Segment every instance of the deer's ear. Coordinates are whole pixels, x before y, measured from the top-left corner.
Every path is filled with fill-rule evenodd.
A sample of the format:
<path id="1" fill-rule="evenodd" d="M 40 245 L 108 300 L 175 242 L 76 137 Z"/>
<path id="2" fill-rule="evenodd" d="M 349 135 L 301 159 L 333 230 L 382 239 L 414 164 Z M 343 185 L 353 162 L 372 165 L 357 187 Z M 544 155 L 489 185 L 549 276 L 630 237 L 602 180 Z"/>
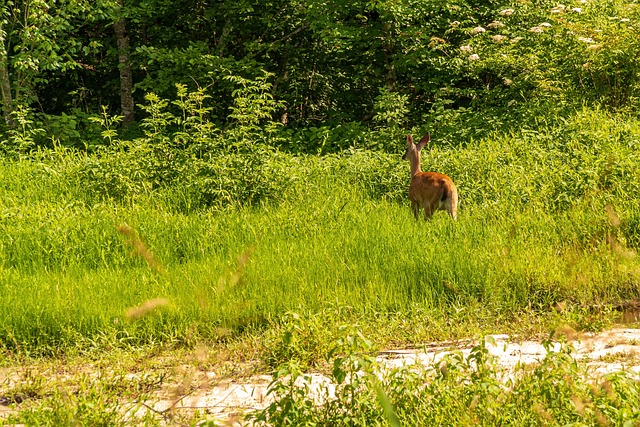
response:
<path id="1" fill-rule="evenodd" d="M 407 135 L 407 145 L 409 148 L 412 144 L 413 146 L 413 139 L 411 135 L 409 135 L 411 134 Z"/>
<path id="2" fill-rule="evenodd" d="M 417 149 L 420 150 L 430 141 L 430 133 L 428 133 L 424 135 L 417 145 Z"/>

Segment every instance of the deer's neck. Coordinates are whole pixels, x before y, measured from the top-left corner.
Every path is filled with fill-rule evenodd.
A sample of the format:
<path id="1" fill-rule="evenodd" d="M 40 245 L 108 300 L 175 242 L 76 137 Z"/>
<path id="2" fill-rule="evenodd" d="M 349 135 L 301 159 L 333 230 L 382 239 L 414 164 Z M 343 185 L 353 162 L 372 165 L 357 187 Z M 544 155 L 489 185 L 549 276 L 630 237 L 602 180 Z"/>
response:
<path id="1" fill-rule="evenodd" d="M 412 178 L 417 174 L 421 172 L 420 161 L 420 157 L 419 153 L 416 153 L 416 155 L 411 157 L 411 163 L 410 161 L 411 171 L 411 176 Z"/>

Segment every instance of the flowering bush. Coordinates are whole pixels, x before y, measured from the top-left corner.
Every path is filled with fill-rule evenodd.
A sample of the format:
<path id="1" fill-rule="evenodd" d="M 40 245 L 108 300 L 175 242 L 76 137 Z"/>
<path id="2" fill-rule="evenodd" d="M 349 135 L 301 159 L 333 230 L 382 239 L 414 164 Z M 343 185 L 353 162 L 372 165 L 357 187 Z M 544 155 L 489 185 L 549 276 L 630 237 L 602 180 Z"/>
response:
<path id="1" fill-rule="evenodd" d="M 575 0 L 562 4 L 555 0 L 525 1 L 480 7 L 471 11 L 468 2 L 456 1 L 447 5 L 448 15 L 427 0 L 422 0 L 424 19 L 430 26 L 401 31 L 398 40 L 405 56 L 394 62 L 397 77 L 404 80 L 399 86 L 399 91 L 409 91 L 410 121 L 438 131 L 441 141 L 463 142 L 484 137 L 494 130 L 507 130 L 528 125 L 539 128 L 542 120 L 553 121 L 560 117 L 567 117 L 585 104 L 613 111 L 635 109 L 640 91 L 640 62 L 634 59 L 640 49 L 640 38 L 636 36 L 640 25 L 640 7 L 618 0 Z M 430 111 L 424 114 L 425 104 Z"/>
<path id="2" fill-rule="evenodd" d="M 636 36 L 640 25 L 640 7 L 620 1 L 591 1 L 579 0 L 573 4 L 561 4 L 549 1 L 521 2 L 508 8 L 499 9 L 485 22 L 476 22 L 467 26 L 457 24 L 450 27 L 443 39 L 448 40 L 466 34 L 458 49 L 446 52 L 454 57 L 450 62 L 454 76 L 468 81 L 467 89 L 458 81 L 451 85 L 459 95 L 456 104 L 466 95 L 472 105 L 513 107 L 514 103 L 526 103 L 547 100 L 556 105 L 579 105 L 585 102 L 596 103 L 611 109 L 632 107 L 640 92 L 640 63 L 633 58 L 640 49 L 640 39 Z M 450 97 L 452 89 L 445 93 Z"/>

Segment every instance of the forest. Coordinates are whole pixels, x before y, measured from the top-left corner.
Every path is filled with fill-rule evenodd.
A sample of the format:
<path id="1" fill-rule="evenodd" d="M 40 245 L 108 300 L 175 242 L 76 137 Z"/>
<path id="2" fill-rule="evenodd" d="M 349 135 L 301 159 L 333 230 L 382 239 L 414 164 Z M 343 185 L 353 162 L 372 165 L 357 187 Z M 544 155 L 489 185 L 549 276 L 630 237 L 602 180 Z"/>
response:
<path id="1" fill-rule="evenodd" d="M 187 124 L 176 119 L 180 115 L 208 126 L 200 130 L 207 139 L 223 139 L 232 146 L 239 136 L 232 133 L 240 127 L 260 127 L 255 137 L 288 152 L 329 153 L 364 144 L 363 135 L 375 130 L 382 133 L 365 147 L 391 150 L 391 129 L 430 128 L 444 145 L 463 144 L 498 131 L 551 127 L 585 106 L 611 112 L 636 111 L 638 98 L 637 9 L 634 3 L 590 1 L 564 5 L 549 1 L 500 2 L 459 0 L 444 2 L 431 0 L 379 1 L 300 0 L 282 2 L 245 0 L 226 2 L 160 0 L 142 1 L 37 0 L 6 1 L 1 12 L 0 83 L 2 90 L 4 152 L 8 154 L 56 144 L 89 150 L 109 144 L 101 135 L 106 120 L 120 138 L 128 140 L 144 135 L 145 123 L 155 113 L 170 114 L 163 131 L 170 140 Z"/>
<path id="2" fill-rule="evenodd" d="M 626 0 L 367 0 L 4 0 L 0 7 L 0 377 L 0 425 L 332 425 L 611 425 L 632 426 L 640 420 L 640 383 L 631 369 L 601 375 L 576 359 L 572 339 L 620 328 L 638 328 L 640 305 L 640 5 Z M 422 170 L 449 175 L 460 193 L 457 221 L 440 211 L 427 221 L 414 219 L 408 197 L 410 165 L 402 159 L 409 134 L 417 141 L 428 132 L 432 140 L 422 151 Z M 190 407 L 181 400 L 213 384 L 194 379 L 206 374 L 221 382 L 269 375 L 269 404 L 221 419 L 208 407 Z M 512 341 L 531 339 L 543 344 L 548 355 L 536 365 L 518 364 L 514 376 L 506 376 L 490 355 L 491 334 L 507 334 Z M 470 353 L 456 353 L 434 366 L 386 369 L 379 366 L 375 355 L 390 349 L 424 348 L 472 342 Z M 321 405 L 311 397 L 309 377 L 324 374 Z M 634 351 L 606 359 L 621 365 L 640 365 Z M 152 405 L 162 399 L 174 402 L 164 411 Z"/>

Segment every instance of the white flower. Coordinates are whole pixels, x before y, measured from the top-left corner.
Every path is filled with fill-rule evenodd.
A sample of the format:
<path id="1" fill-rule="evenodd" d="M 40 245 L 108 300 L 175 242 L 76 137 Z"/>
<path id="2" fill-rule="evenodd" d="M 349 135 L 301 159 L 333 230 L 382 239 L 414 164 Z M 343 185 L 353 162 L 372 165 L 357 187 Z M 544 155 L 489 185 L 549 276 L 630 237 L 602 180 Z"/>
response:
<path id="1" fill-rule="evenodd" d="M 481 27 L 482 26 L 478 26 L 474 28 L 473 27 L 472 34 L 476 34 L 483 33 L 486 31 L 485 28 Z"/>
<path id="2" fill-rule="evenodd" d="M 577 13 L 582 13 L 582 8 L 576 7 L 572 8 L 571 10 Z"/>
<path id="3" fill-rule="evenodd" d="M 473 51 L 472 47 L 468 45 L 465 45 L 460 47 L 460 50 L 465 53 L 471 53 Z"/>
<path id="4" fill-rule="evenodd" d="M 504 84 L 508 86 L 512 84 L 514 82 L 511 79 L 505 78 L 504 77 L 503 82 Z"/>
<path id="5" fill-rule="evenodd" d="M 514 13 L 514 9 L 504 9 L 499 12 L 500 15 L 509 16 L 513 14 Z"/>
<path id="6" fill-rule="evenodd" d="M 491 37 L 492 40 L 497 43 L 501 43 L 507 39 L 507 37 L 503 35 L 495 35 Z"/>
<path id="7" fill-rule="evenodd" d="M 493 29 L 497 29 L 505 26 L 504 25 L 504 24 L 499 21 L 494 21 L 487 25 L 488 28 Z"/>
<path id="8" fill-rule="evenodd" d="M 620 22 L 628 22 L 631 20 L 627 18 L 622 18 L 621 17 Z"/>
<path id="9" fill-rule="evenodd" d="M 475 61 L 480 59 L 479 55 L 477 54 L 473 54 L 468 57 L 469 62 L 470 61 Z"/>
<path id="10" fill-rule="evenodd" d="M 542 28 L 538 26 L 535 26 L 531 28 L 530 27 L 529 32 L 536 33 L 542 33 L 544 32 L 543 28 Z"/>
<path id="11" fill-rule="evenodd" d="M 459 26 L 460 24 L 460 22 L 456 20 L 457 21 L 454 21 L 450 23 L 450 27 L 455 28 Z"/>
<path id="12" fill-rule="evenodd" d="M 592 38 L 588 37 L 578 37 L 578 40 L 587 43 L 594 43 L 594 40 Z"/>
<path id="13" fill-rule="evenodd" d="M 560 4 L 553 8 L 552 8 L 550 12 L 556 14 L 564 12 L 566 6 L 562 4 Z"/>
<path id="14" fill-rule="evenodd" d="M 544 23 L 541 23 L 537 26 L 542 27 L 549 27 L 553 26 L 551 24 L 547 22 L 542 22 Z"/>

